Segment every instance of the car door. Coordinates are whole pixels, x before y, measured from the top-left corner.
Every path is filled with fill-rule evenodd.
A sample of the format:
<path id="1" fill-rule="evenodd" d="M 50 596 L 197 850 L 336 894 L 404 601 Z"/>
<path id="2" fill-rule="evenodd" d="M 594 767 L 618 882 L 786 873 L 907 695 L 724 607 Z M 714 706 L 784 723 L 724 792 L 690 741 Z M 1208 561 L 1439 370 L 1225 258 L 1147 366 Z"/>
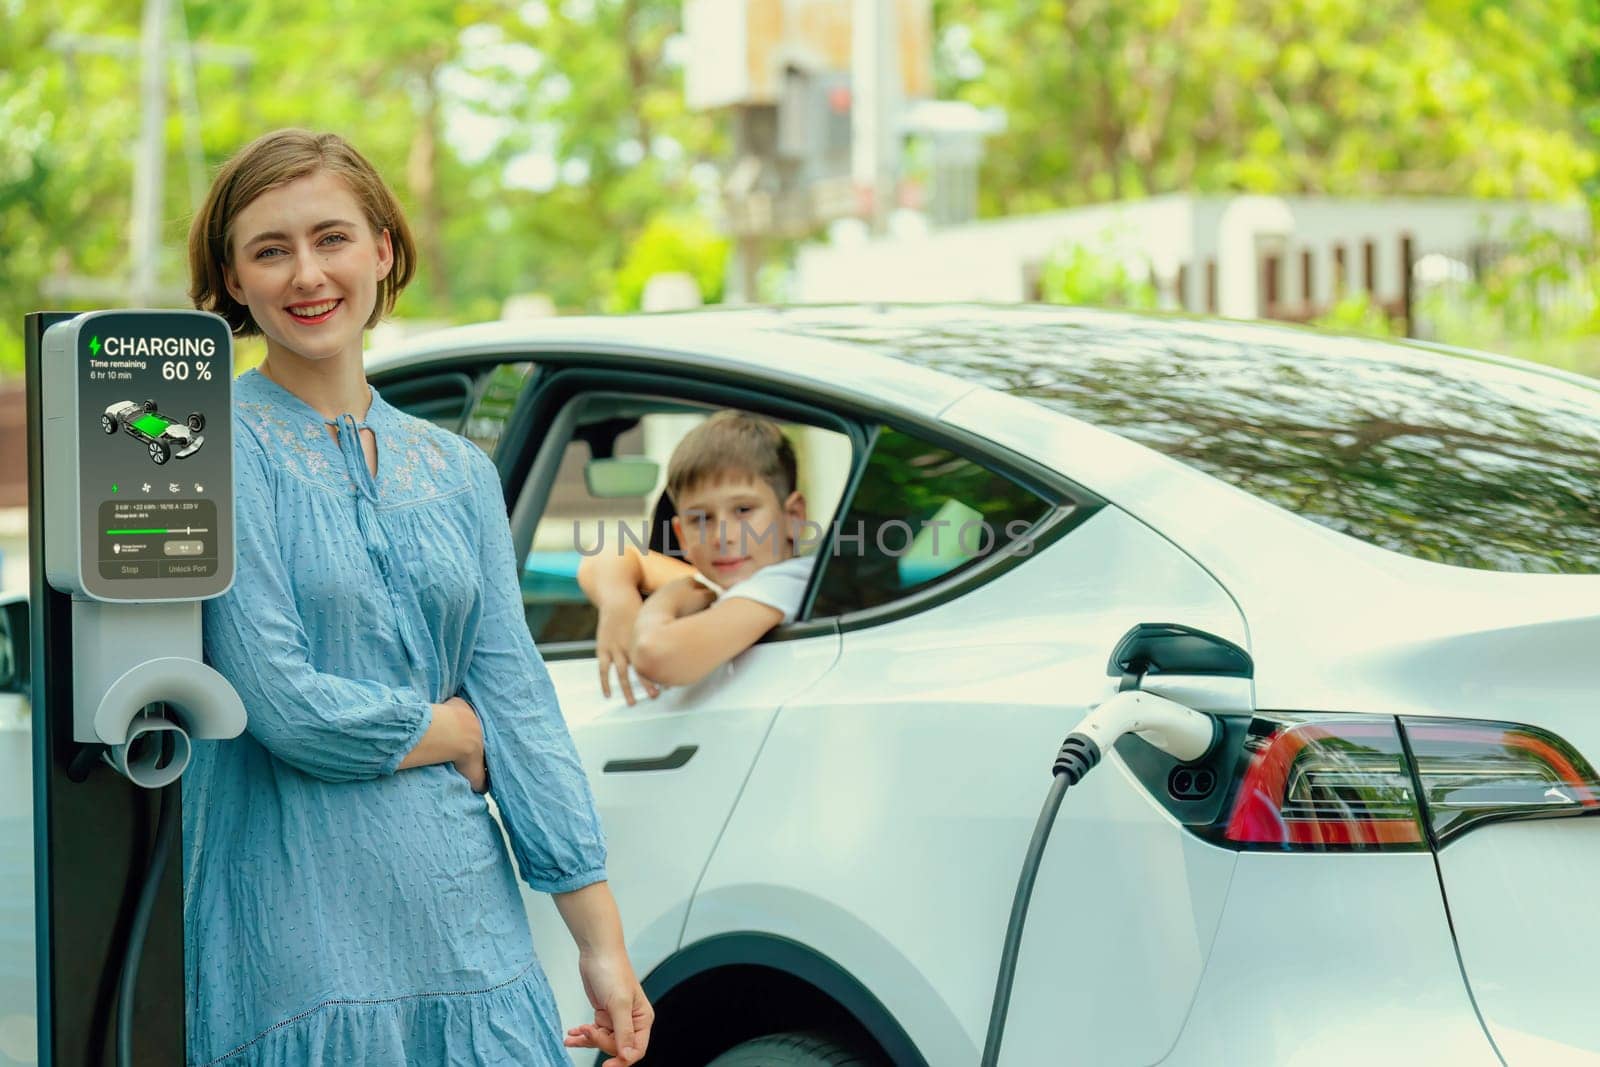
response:
<path id="1" fill-rule="evenodd" d="M 0 596 L 0 1006 L 0 1066 L 34 1062 L 36 1010 L 33 848 L 32 732 L 29 699 L 29 660 L 28 597 L 20 593 Z"/>
<path id="2" fill-rule="evenodd" d="M 543 653 L 592 788 L 607 835 L 609 881 L 623 917 L 632 961 L 642 977 L 678 947 L 693 891 L 778 709 L 827 673 L 837 658 L 840 637 L 832 624 L 784 626 L 697 684 L 666 690 L 652 700 L 636 689 L 637 703 L 629 707 L 616 685 L 608 699 L 601 691 L 593 640 L 595 616 L 576 585 L 576 565 L 586 551 L 615 551 L 619 534 L 645 544 L 672 447 L 691 426 L 720 406 L 759 411 L 776 418 L 800 447 L 803 489 L 818 503 L 838 498 L 851 460 L 850 428 L 835 417 L 762 391 L 756 383 L 735 389 L 643 374 L 593 374 L 576 367 L 541 384 L 528 431 L 527 475 L 513 517 L 526 562 L 523 587 L 530 628 Z M 537 948 L 566 1019 L 582 1019 L 591 1012 L 577 977 L 575 947 L 548 897 L 525 890 Z M 596 459 L 655 461 L 658 471 L 648 490 L 619 497 L 596 497 L 584 470 Z"/>
<path id="3" fill-rule="evenodd" d="M 1107 665 L 1120 638 L 1140 622 L 1180 622 L 1244 646 L 1244 622 L 1224 590 L 1192 560 L 1157 533 L 1019 456 L 974 450 L 973 439 L 935 425 L 885 425 L 879 431 L 820 581 L 812 616 L 837 618 L 843 637 L 838 666 L 781 710 L 697 893 L 684 941 L 755 931 L 798 942 L 859 980 L 903 1026 L 929 1064 L 971 1065 L 982 1048 L 1008 914 L 1028 841 L 1048 789 L 1055 750 L 1089 708 L 1117 691 Z M 1001 1062 L 1156 1063 L 1179 1032 L 1217 926 L 1235 857 L 1189 836 L 1114 755 L 1066 796 L 1034 888 Z M 1210 710 L 1239 710 L 1249 705 L 1247 679 L 1170 695 Z"/>

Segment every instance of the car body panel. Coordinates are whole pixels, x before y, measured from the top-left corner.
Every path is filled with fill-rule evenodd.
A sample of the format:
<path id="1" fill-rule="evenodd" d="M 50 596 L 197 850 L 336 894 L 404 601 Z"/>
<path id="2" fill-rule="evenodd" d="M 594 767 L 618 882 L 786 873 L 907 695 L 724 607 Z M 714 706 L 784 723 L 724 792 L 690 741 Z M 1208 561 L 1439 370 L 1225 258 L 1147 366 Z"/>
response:
<path id="1" fill-rule="evenodd" d="M 37 1008 L 35 944 L 33 765 L 33 725 L 28 694 L 24 692 L 0 692 L 0 1006 L 0 1064 L 35 1062 L 34 1038 Z M 0 594 L 0 609 L 12 609 L 28 600 L 26 593 Z"/>
<path id="2" fill-rule="evenodd" d="M 1270 1064 L 1340 1067 L 1498 1067 L 1500 1061 L 1482 1029 L 1461 978 L 1431 856 L 1424 853 L 1287 855 L 1241 854 L 1205 974 L 1176 1047 L 1160 1062 L 1166 1067 L 1209 1067 L 1216 1064 Z"/>
<path id="3" fill-rule="evenodd" d="M 830 632 L 802 639 L 758 645 L 695 685 L 668 689 L 652 700 L 636 687 L 637 704 L 629 708 L 614 681 L 610 699 L 600 691 L 597 662 L 592 656 L 551 661 L 548 665 L 567 722 L 593 790 L 607 838 L 609 883 L 628 930 L 630 958 L 642 977 L 677 949 L 696 886 L 780 705 L 832 668 L 839 652 L 839 635 Z M 549 897 L 523 886 L 536 945 L 565 1018 L 579 1019 L 590 1011 L 576 968 L 576 949 Z M 696 751 L 677 769 L 619 772 L 605 770 L 612 761 L 660 758 L 690 745 Z"/>
<path id="4" fill-rule="evenodd" d="M 1589 895 L 1600 880 L 1600 818 L 1568 818 L 1491 824 L 1477 828 L 1440 850 L 1438 860 L 1464 967 L 1485 1022 L 1510 1067 L 1534 1067 L 1561 1062 L 1600 1064 L 1600 1013 L 1594 1006 L 1593 960 L 1600 959 L 1600 922 L 1595 922 Z"/>
<path id="5" fill-rule="evenodd" d="M 858 976 L 902 1022 L 930 1064 L 971 1065 L 982 1042 L 1007 917 L 1027 842 L 1050 783 L 1050 758 L 1088 706 L 1112 695 L 1119 680 L 1106 673 L 1111 649 L 1134 624 L 1147 621 L 1187 622 L 1243 644 L 1243 622 L 1222 589 L 1169 543 L 1108 507 L 1031 560 L 960 596 L 909 618 L 845 634 L 839 665 L 782 709 L 693 903 L 685 943 L 745 929 L 799 938 Z M 1152 1063 L 1175 1039 L 1200 975 L 1236 855 L 1200 842 L 1176 823 L 1109 754 L 1106 768 L 1068 793 L 1036 888 L 1011 1016 L 1012 1048 L 1026 1049 L 1069 1025 L 1079 1033 L 1087 1063 Z M 1097 964 L 1041 983 L 1035 964 L 1062 949 L 1064 937 Z M 899 981 L 907 965 L 938 993 Z M 878 939 L 861 939 L 858 928 L 877 930 Z"/>

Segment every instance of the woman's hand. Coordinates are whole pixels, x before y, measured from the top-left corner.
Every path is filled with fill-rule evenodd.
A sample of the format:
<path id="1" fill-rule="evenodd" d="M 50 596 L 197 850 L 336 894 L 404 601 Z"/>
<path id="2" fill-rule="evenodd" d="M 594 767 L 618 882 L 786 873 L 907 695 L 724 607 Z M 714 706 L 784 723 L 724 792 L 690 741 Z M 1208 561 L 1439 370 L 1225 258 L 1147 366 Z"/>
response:
<path id="1" fill-rule="evenodd" d="M 595 1011 L 595 1022 L 581 1024 L 568 1030 L 564 1043 L 568 1048 L 596 1048 L 610 1056 L 601 1067 L 627 1067 L 645 1056 L 654 1013 L 635 975 L 625 950 L 619 946 L 608 950 L 580 952 L 579 967 L 585 991 Z"/>
<path id="2" fill-rule="evenodd" d="M 443 702 L 431 705 L 431 720 L 426 731 L 398 765 L 397 770 L 449 763 L 470 782 L 475 792 L 483 793 L 489 790 L 482 725 L 474 708 L 462 698 L 454 696 Z"/>
<path id="3" fill-rule="evenodd" d="M 599 605 L 599 618 L 596 637 L 596 649 L 602 692 L 607 699 L 611 698 L 610 673 L 615 668 L 618 685 L 627 704 L 632 707 L 636 702 L 630 679 L 630 648 L 634 626 L 642 601 L 637 591 L 632 589 L 608 597 Z M 659 687 L 648 679 L 640 677 L 646 694 L 653 699 L 659 695 Z"/>
<path id="4" fill-rule="evenodd" d="M 454 768 L 467 779 L 475 793 L 486 793 L 489 787 L 483 734 L 481 722 L 474 708 L 466 700 L 454 695 L 441 705 L 452 710 L 454 717 L 453 727 L 458 739 L 459 755 L 453 762 Z"/>

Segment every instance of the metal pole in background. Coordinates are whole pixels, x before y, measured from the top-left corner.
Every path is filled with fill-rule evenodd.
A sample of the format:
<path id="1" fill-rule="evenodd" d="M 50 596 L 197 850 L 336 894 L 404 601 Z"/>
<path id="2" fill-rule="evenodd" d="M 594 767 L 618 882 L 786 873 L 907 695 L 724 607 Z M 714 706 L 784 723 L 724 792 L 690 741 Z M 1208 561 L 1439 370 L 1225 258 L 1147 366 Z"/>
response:
<path id="1" fill-rule="evenodd" d="M 130 235 L 130 304 L 135 307 L 153 306 L 156 299 L 160 249 L 161 202 L 164 185 L 166 98 L 165 46 L 168 0 L 144 0 L 140 53 L 141 132 L 135 159 L 135 176 Z"/>
<path id="2" fill-rule="evenodd" d="M 853 0 L 851 27 L 852 179 L 858 194 L 865 202 L 865 216 L 874 235 L 883 233 L 894 202 L 897 182 L 901 85 L 898 58 L 898 31 L 893 0 Z"/>

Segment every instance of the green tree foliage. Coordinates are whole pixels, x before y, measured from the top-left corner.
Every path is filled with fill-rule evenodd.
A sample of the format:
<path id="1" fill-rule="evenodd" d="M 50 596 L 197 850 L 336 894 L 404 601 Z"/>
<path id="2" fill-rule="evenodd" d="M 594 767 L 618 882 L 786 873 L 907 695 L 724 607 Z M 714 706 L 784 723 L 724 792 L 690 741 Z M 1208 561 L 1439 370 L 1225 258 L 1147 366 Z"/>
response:
<path id="1" fill-rule="evenodd" d="M 506 296 L 547 291 L 565 311 L 605 307 L 624 255 L 653 217 L 692 210 L 700 197 L 693 167 L 719 159 L 723 146 L 717 118 L 687 112 L 670 44 L 680 25 L 678 0 L 387 0 L 382 4 L 345 0 L 184 0 L 186 28 L 198 42 L 252 48 L 255 60 L 246 73 L 202 61 L 194 66 L 203 158 L 196 183 L 184 163 L 187 131 L 174 79 L 167 132 L 167 173 L 162 213 L 163 281 L 186 287 L 184 239 L 192 212 L 219 164 L 256 135 L 284 125 L 333 130 L 348 136 L 393 184 L 408 213 L 420 248 L 419 273 L 397 309 L 402 318 L 448 320 L 494 317 Z M 60 10 L 20 0 L 0 0 L 0 373 L 21 367 L 21 315 L 38 307 L 92 306 L 44 296 L 41 283 L 53 272 L 108 278 L 127 274 L 133 149 L 139 129 L 137 61 L 130 57 L 80 54 L 70 59 L 51 42 L 57 33 L 110 36 L 138 42 L 141 6 L 116 0 L 81 0 Z M 466 150 L 458 128 L 470 122 L 480 134 Z"/>
<path id="2" fill-rule="evenodd" d="M 1591 0 L 1043 0 L 935 0 L 941 92 L 1008 112 L 1009 128 L 989 143 L 980 185 L 984 213 L 1007 214 L 1174 190 L 1567 197 L 1593 185 L 1600 168 L 1595 146 L 1600 129 L 1600 5 Z"/>
<path id="3" fill-rule="evenodd" d="M 45 304 L 39 291 L 46 275 L 66 268 L 97 275 L 123 270 L 130 179 L 125 160 L 126 130 L 137 129 L 137 116 L 126 74 L 109 68 L 109 63 L 82 58 L 71 68 L 48 45 L 51 34 L 62 27 L 87 28 L 101 19 L 64 20 L 39 5 L 0 2 L 0 373 L 20 370 L 22 359 L 22 315 Z"/>
<path id="4" fill-rule="evenodd" d="M 1176 190 L 1600 197 L 1600 0 L 934 0 L 941 94 L 1006 109 L 1008 130 L 989 142 L 980 186 L 984 213 L 1012 213 Z M 725 117 L 688 112 L 682 98 L 681 0 L 184 0 L 185 25 L 198 41 L 253 49 L 248 72 L 201 60 L 194 68 L 200 165 L 186 166 L 187 127 L 174 81 L 162 218 L 164 281 L 184 284 L 183 238 L 198 196 L 218 164 L 258 133 L 288 124 L 346 133 L 394 183 L 413 221 L 422 252 L 419 276 L 398 307 L 402 318 L 448 320 L 492 318 L 508 295 L 545 291 L 564 311 L 629 306 L 651 249 L 634 249 L 654 218 L 706 217 L 705 197 L 728 150 Z M 53 42 L 60 33 L 139 37 L 140 2 L 79 0 L 67 5 L 0 0 L 0 374 L 21 365 L 20 316 L 37 307 L 74 305 L 43 295 L 47 275 L 126 275 L 133 146 L 139 129 L 137 61 L 82 52 L 70 60 Z M 1069 261 L 1063 268 L 1063 293 L 1096 288 Z"/>
<path id="5" fill-rule="evenodd" d="M 510 101 L 502 112 L 510 127 L 491 158 L 507 166 L 519 158 L 547 157 L 560 166 L 560 178 L 548 187 L 495 192 L 506 208 L 506 257 L 518 263 L 517 288 L 548 291 L 562 308 L 597 310 L 606 305 L 625 254 L 653 217 L 692 210 L 701 193 L 693 178 L 695 164 L 711 165 L 723 155 L 725 135 L 716 116 L 688 112 L 683 101 L 682 70 L 670 47 L 682 24 L 679 0 L 535 0 L 519 7 L 519 17 L 505 22 L 505 41 L 528 48 L 541 59 L 533 75 L 507 87 Z"/>
<path id="6" fill-rule="evenodd" d="M 685 272 L 696 280 L 702 300 L 707 303 L 717 302 L 721 298 L 730 245 L 707 221 L 694 216 L 672 217 L 663 216 L 651 221 L 630 248 L 617 275 L 610 309 L 619 312 L 639 310 L 646 282 L 654 275 L 670 272 Z"/>
<path id="7" fill-rule="evenodd" d="M 1040 279 L 1041 296 L 1046 302 L 1090 306 L 1153 309 L 1157 306 L 1158 296 L 1155 286 L 1150 282 L 1148 269 L 1138 273 L 1132 271 L 1112 254 L 1073 241 L 1055 249 L 1044 264 Z M 1111 248 L 1109 241 L 1100 248 Z"/>
<path id="8" fill-rule="evenodd" d="M 1330 309 L 1312 321 L 1311 325 L 1340 332 L 1377 337 L 1393 337 L 1400 332 L 1379 304 L 1367 292 L 1358 290 L 1340 296 Z"/>
<path id="9" fill-rule="evenodd" d="M 1507 353 L 1586 374 L 1600 376 L 1600 265 L 1588 244 L 1525 226 L 1513 235 L 1500 256 L 1479 277 L 1446 279 L 1422 288 L 1416 306 L 1431 335 L 1446 343 Z"/>

